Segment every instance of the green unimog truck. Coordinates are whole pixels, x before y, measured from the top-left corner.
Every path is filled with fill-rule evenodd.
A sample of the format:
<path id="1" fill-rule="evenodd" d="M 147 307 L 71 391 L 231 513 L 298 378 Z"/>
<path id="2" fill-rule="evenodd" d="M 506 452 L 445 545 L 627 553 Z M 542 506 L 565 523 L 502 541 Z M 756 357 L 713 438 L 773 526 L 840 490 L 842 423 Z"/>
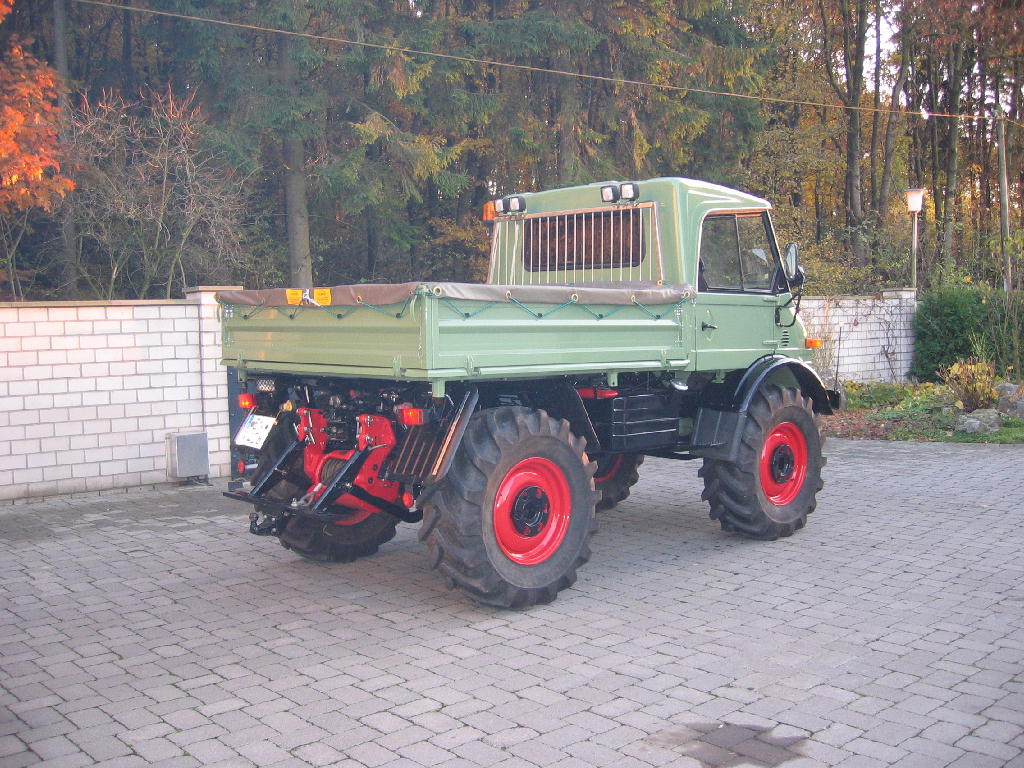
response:
<path id="1" fill-rule="evenodd" d="M 251 504 L 250 528 L 311 559 L 346 562 L 371 553 L 394 536 L 399 522 L 420 522 L 420 536 L 447 582 L 480 603 L 513 608 L 548 602 L 574 582 L 597 527 L 596 513 L 626 498 L 645 456 L 699 460 L 710 513 L 726 531 L 766 540 L 789 535 L 804 526 L 821 485 L 822 443 L 815 419 L 839 407 L 839 394 L 826 388 L 808 363 L 815 340 L 808 339 L 797 314 L 803 274 L 794 244 L 779 252 L 766 200 L 716 185 L 679 177 L 636 182 L 607 182 L 506 197 L 487 204 L 483 217 L 492 225 L 488 283 L 406 283 L 222 292 L 223 363 L 237 370 L 246 416 L 234 439 L 248 483 L 226 495 Z"/>

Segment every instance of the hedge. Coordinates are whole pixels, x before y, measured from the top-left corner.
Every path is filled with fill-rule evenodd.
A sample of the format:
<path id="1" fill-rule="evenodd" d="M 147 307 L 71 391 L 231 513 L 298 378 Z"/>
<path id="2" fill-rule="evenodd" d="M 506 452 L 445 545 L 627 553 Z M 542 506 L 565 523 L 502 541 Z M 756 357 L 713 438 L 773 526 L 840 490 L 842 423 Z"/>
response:
<path id="1" fill-rule="evenodd" d="M 1019 378 L 1024 364 L 1024 294 L 1019 291 L 1008 293 L 985 287 L 969 286 L 942 286 L 921 296 L 915 319 L 915 354 L 910 373 L 921 381 L 936 381 L 940 370 L 963 358 L 977 356 L 994 363 L 999 373 L 1015 379 Z"/>

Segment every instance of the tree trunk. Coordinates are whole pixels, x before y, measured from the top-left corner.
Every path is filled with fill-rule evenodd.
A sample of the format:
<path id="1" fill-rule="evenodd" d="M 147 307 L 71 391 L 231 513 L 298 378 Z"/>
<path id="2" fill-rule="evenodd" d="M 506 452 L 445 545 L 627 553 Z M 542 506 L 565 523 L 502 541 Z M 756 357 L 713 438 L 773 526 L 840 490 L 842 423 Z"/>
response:
<path id="1" fill-rule="evenodd" d="M 861 170 L 860 165 L 861 113 L 857 110 L 850 110 L 848 116 L 846 164 L 847 225 L 849 229 L 851 249 L 857 266 L 866 266 L 868 262 L 867 244 L 864 237 L 863 228 L 864 218 Z"/>
<path id="2" fill-rule="evenodd" d="M 62 207 L 60 218 L 60 248 L 58 252 L 59 271 L 59 290 L 61 297 L 67 300 L 74 300 L 80 298 L 82 292 L 78 272 L 77 234 L 71 214 L 70 206 L 66 203 Z M 58 96 L 58 105 L 61 111 L 61 124 L 59 136 L 61 144 L 67 145 L 68 137 L 67 127 L 69 102 L 67 92 L 70 85 L 70 79 L 67 52 L 67 0 L 53 0 L 54 20 L 54 65 L 63 85 Z"/>
<path id="3" fill-rule="evenodd" d="M 371 210 L 367 209 L 366 214 L 364 218 L 366 226 L 366 247 L 367 251 L 366 260 L 366 277 L 373 278 L 375 274 L 379 256 L 379 233 L 376 219 Z"/>
<path id="4" fill-rule="evenodd" d="M 1000 213 L 1000 253 L 1003 266 L 1004 290 L 1009 292 L 1013 287 L 1013 259 L 1006 245 L 1009 238 L 1009 225 L 1008 180 L 1007 173 L 1005 120 L 1002 115 L 997 103 L 996 123 L 998 147 L 997 146 Z M 998 100 L 999 88 L 996 92 Z"/>
<path id="5" fill-rule="evenodd" d="M 132 60 L 132 39 L 133 35 L 132 22 L 132 12 L 125 9 L 122 13 L 122 46 L 121 67 L 123 82 L 123 89 L 126 94 L 131 94 L 135 89 L 135 81 Z"/>
<path id="6" fill-rule="evenodd" d="M 298 288 L 309 288 L 313 286 L 306 179 L 304 171 L 304 143 L 298 135 L 286 134 L 282 140 L 284 187 L 288 243 L 290 286 Z M 282 35 L 280 43 L 280 74 L 285 84 L 290 88 L 297 87 L 294 68 L 290 55 L 290 38 Z"/>
<path id="7" fill-rule="evenodd" d="M 838 31 L 841 45 L 837 58 L 832 46 L 833 33 L 830 28 L 831 11 L 826 8 L 825 0 L 817 0 L 823 30 L 822 49 L 827 77 L 831 86 L 845 107 L 847 123 L 845 160 L 846 164 L 844 197 L 846 206 L 846 220 L 851 252 L 858 267 L 868 264 L 868 249 L 863 230 L 864 214 L 861 163 L 861 148 L 862 130 L 860 100 L 863 91 L 865 58 L 869 12 L 869 0 L 838 0 L 840 24 Z M 843 72 L 841 77 L 837 74 L 833 61 L 838 58 L 843 62 Z"/>
<path id="8" fill-rule="evenodd" d="M 579 145 L 576 135 L 576 127 L 581 115 L 582 104 L 576 79 L 563 76 L 555 76 L 558 110 L 556 121 L 557 139 L 557 178 L 558 186 L 568 186 L 578 181 L 580 177 L 580 168 Z M 571 63 L 567 55 L 561 55 L 555 59 L 556 68 L 563 70 L 571 70 Z"/>
<path id="9" fill-rule="evenodd" d="M 944 118 L 949 124 L 947 147 L 944 168 L 944 190 L 943 217 L 941 223 L 941 257 L 947 265 L 952 266 L 955 260 L 954 237 L 956 225 L 955 216 L 957 188 L 957 174 L 959 170 L 959 140 L 960 126 L 958 118 Z M 959 108 L 963 70 L 964 53 L 962 44 L 956 42 L 949 51 L 948 81 L 949 95 L 947 111 L 954 114 Z"/>
<path id="10" fill-rule="evenodd" d="M 884 222 L 887 218 L 893 171 L 893 163 L 895 151 L 896 130 L 899 117 L 897 113 L 899 102 L 899 95 L 903 90 L 907 82 L 911 55 L 909 43 L 903 42 L 902 46 L 900 64 L 895 83 L 893 87 L 889 113 L 887 119 L 884 141 L 882 175 L 879 188 L 877 209 L 880 222 Z"/>
<path id="11" fill-rule="evenodd" d="M 289 272 L 291 286 L 299 288 L 308 288 L 313 286 L 306 187 L 306 178 L 304 172 L 304 147 L 301 139 L 293 136 L 283 139 L 284 173 L 284 185 L 289 252 Z"/>
<path id="12" fill-rule="evenodd" d="M 871 128 L 870 173 L 869 183 L 870 187 L 870 202 L 871 210 L 877 212 L 879 208 L 878 153 L 880 142 L 881 88 L 881 60 L 882 54 L 881 31 L 881 5 L 880 0 L 876 0 L 875 7 L 875 51 L 873 81 L 874 88 L 873 105 L 875 110 L 872 114 Z"/>

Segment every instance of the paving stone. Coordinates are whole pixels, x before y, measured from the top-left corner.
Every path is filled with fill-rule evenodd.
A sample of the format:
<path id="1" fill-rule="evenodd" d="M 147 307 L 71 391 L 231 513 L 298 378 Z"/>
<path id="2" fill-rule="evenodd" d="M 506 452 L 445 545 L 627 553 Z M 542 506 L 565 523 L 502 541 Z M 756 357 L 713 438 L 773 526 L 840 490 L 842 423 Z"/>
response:
<path id="1" fill-rule="evenodd" d="M 235 750 L 229 748 L 219 741 L 215 739 L 207 739 L 209 740 L 194 742 L 186 745 L 184 749 L 187 753 L 193 756 L 203 764 L 207 765 L 239 756 Z"/>
<path id="2" fill-rule="evenodd" d="M 245 532 L 245 509 L 220 495 L 220 488 L 143 491 L 0 507 L 4 566 L 0 574 L 0 764 L 17 768 L 46 760 L 48 765 L 162 766 L 166 768 L 328 765 L 351 766 L 694 766 L 711 764 L 809 766 L 1024 766 L 1024 683 L 1019 553 L 1024 547 L 1024 446 L 829 442 L 825 489 L 805 530 L 777 542 L 750 542 L 722 533 L 699 498 L 702 485 L 691 464 L 649 458 L 629 499 L 602 515 L 591 560 L 556 603 L 517 613 L 475 607 L 429 572 L 414 526 L 406 526 L 374 556 L 348 565 L 315 565 Z"/>
<path id="3" fill-rule="evenodd" d="M 308 765 L 317 766 L 324 766 L 333 764 L 343 759 L 344 755 L 337 750 L 322 743 L 310 743 L 302 746 L 294 750 L 293 754 Z"/>

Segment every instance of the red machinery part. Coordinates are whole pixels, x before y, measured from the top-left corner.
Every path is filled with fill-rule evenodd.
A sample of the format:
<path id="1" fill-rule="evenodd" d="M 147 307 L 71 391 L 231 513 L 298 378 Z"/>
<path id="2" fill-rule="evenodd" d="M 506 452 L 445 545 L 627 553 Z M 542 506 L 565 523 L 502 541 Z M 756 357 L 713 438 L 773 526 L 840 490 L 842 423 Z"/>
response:
<path id="1" fill-rule="evenodd" d="M 320 410 L 309 408 L 301 408 L 296 411 L 298 416 L 297 439 L 305 444 L 303 459 L 304 469 L 307 476 L 315 481 L 319 478 L 319 472 L 323 459 L 328 439 L 326 418 Z"/>
<path id="2" fill-rule="evenodd" d="M 401 503 L 401 483 L 382 480 L 379 475 L 385 461 L 397 443 L 391 419 L 375 414 L 362 414 L 357 417 L 358 430 L 357 445 L 359 450 L 371 449 L 353 483 L 371 495 L 391 503 Z M 300 423 L 298 430 L 298 438 L 306 443 L 304 451 L 304 468 L 308 477 L 314 479 L 312 490 L 322 481 L 321 472 L 329 459 L 348 460 L 354 454 L 353 450 L 324 451 L 327 441 L 326 420 L 321 412 L 315 409 L 299 409 Z M 378 508 L 350 494 L 342 494 L 332 504 L 353 510 L 353 514 L 339 523 L 349 525 L 363 521 L 372 514 L 380 512 Z M 316 495 L 323 492 L 321 488 L 316 490 Z"/>

